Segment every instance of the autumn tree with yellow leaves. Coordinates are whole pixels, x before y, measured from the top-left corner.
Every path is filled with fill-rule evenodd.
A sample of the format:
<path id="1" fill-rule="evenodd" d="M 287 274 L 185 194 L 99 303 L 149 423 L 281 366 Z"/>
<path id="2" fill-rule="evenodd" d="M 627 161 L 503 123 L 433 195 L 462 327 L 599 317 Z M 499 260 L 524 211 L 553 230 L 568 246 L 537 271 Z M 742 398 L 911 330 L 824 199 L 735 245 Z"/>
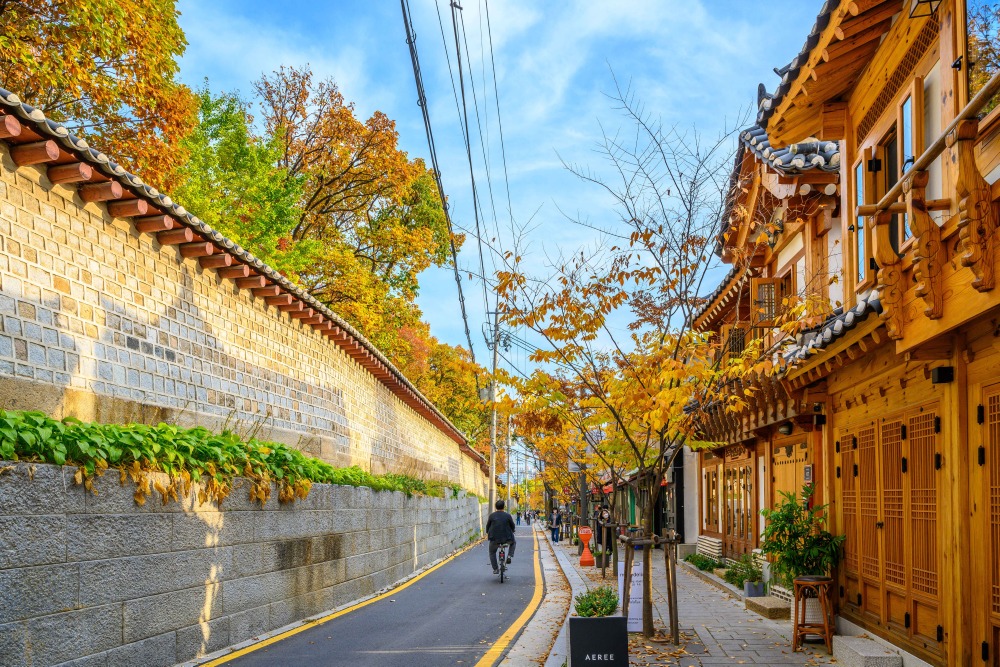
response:
<path id="1" fill-rule="evenodd" d="M 586 169 L 567 164 L 572 173 L 602 189 L 615 201 L 614 220 L 605 221 L 605 243 L 595 250 L 547 265 L 547 274 L 538 276 L 518 249 L 507 254 L 505 267 L 497 276 L 504 322 L 530 330 L 539 344 L 531 359 L 542 368 L 529 378 L 510 378 L 523 402 L 580 432 L 599 427 L 605 437 L 594 444 L 594 467 L 601 470 L 602 457 L 614 462 L 605 472 L 636 470 L 636 485 L 654 499 L 665 473 L 683 447 L 701 445 L 700 411 L 706 406 L 726 410 L 738 409 L 740 398 L 725 391 L 725 378 L 739 372 L 735 365 L 721 363 L 718 340 L 712 335 L 687 328 L 699 306 L 730 184 L 729 133 L 709 142 L 696 132 L 667 127 L 645 112 L 629 91 L 618 88 L 612 97 L 629 127 L 620 134 L 604 134 L 598 148 L 618 180 L 607 180 Z M 648 637 L 653 634 L 651 594 L 651 550 L 644 549 L 643 630 Z M 654 529 L 653 502 L 647 502 L 640 521 L 648 536 Z"/>

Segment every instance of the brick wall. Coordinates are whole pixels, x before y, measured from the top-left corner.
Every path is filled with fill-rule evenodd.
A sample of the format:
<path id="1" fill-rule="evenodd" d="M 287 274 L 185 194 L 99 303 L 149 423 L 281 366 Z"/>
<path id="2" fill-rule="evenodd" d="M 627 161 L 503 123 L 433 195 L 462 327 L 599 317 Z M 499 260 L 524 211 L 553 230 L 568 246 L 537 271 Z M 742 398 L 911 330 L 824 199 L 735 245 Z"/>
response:
<path id="1" fill-rule="evenodd" d="M 483 495 L 488 483 L 480 468 L 445 434 L 393 395 L 389 389 L 326 338 L 187 259 L 173 246 L 160 247 L 153 236 L 139 234 L 126 220 L 110 218 L 103 204 L 85 204 L 72 188 L 51 184 L 39 168 L 15 168 L 4 145 L 0 148 L 0 406 L 10 409 L 38 409 L 53 415 L 107 422 L 161 421 L 218 428 L 225 426 L 290 444 L 337 465 L 359 465 L 375 472 L 393 471 L 457 482 Z"/>
<path id="2" fill-rule="evenodd" d="M 39 667 L 71 661 L 77 667 L 96 665 L 172 666 L 369 595 L 450 554 L 482 530 L 487 510 L 474 496 L 455 499 L 406 498 L 402 493 L 317 484 L 305 500 L 282 506 L 273 497 L 264 507 L 249 504 L 245 486 L 237 489 L 222 505 L 198 504 L 195 494 L 165 505 L 153 499 L 141 507 L 134 504 L 132 484 L 121 486 L 111 473 L 98 481 L 98 494 L 87 493 L 71 481 L 75 469 L 21 464 L 3 471 L 0 484 L 0 667 Z"/>

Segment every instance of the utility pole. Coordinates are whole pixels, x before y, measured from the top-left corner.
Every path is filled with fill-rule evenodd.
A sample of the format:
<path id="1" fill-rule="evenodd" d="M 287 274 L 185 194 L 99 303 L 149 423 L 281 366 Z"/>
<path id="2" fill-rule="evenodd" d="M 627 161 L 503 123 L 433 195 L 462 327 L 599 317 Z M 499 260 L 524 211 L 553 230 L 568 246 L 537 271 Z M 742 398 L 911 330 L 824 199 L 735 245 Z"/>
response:
<path id="1" fill-rule="evenodd" d="M 490 398 L 492 406 L 490 435 L 491 443 L 489 494 L 489 511 L 493 511 L 497 497 L 496 480 L 497 428 L 496 383 L 496 374 L 498 363 L 499 330 L 498 323 L 499 311 L 494 312 L 492 343 L 492 376 L 490 386 Z"/>
<path id="2" fill-rule="evenodd" d="M 511 488 L 512 482 L 511 475 L 513 467 L 511 457 L 511 437 L 512 421 L 510 416 L 508 416 L 508 420 L 506 436 L 507 475 L 507 497 L 506 502 L 509 510 L 511 499 Z"/>

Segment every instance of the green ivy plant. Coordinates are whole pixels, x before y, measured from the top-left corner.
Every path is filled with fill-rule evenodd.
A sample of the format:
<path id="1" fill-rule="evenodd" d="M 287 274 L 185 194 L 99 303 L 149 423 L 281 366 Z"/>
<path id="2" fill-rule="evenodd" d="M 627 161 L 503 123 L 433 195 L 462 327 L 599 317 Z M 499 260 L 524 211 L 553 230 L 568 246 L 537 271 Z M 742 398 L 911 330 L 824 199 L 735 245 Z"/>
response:
<path id="1" fill-rule="evenodd" d="M 617 611 L 618 605 L 617 592 L 611 586 L 602 586 L 585 592 L 575 597 L 575 609 L 578 616 L 583 617 L 596 617 L 613 615 Z"/>
<path id="2" fill-rule="evenodd" d="M 422 480 L 401 474 L 373 475 L 356 466 L 337 468 L 283 444 L 252 439 L 245 441 L 230 431 L 215 434 L 201 427 L 187 429 L 163 423 L 154 426 L 142 424 L 116 425 L 86 423 L 71 417 L 58 420 L 39 412 L 0 411 L 0 460 L 39 462 L 76 467 L 75 482 L 94 492 L 93 479 L 110 470 L 116 470 L 122 483 L 130 479 L 136 484 L 135 501 L 141 505 L 155 492 L 160 494 L 164 502 L 190 492 L 194 484 L 199 484 L 199 500 L 220 502 L 229 496 L 235 477 L 246 477 L 250 482 L 250 500 L 265 503 L 276 486 L 280 502 L 289 502 L 306 497 L 313 483 L 325 483 L 404 492 L 408 497 L 417 494 L 442 497 L 449 491 L 452 497 L 458 497 L 461 487 L 455 484 Z M 150 473 L 165 473 L 165 480 Z"/>
<path id="3" fill-rule="evenodd" d="M 814 488 L 811 484 L 803 487 L 800 498 L 791 492 L 780 492 L 783 499 L 775 508 L 760 510 L 766 521 L 761 550 L 772 559 L 771 571 L 780 583 L 788 586 L 796 576 L 815 575 L 827 575 L 840 561 L 845 535 L 835 536 L 824 529 L 826 505 L 809 507 L 808 500 L 813 494 Z"/>

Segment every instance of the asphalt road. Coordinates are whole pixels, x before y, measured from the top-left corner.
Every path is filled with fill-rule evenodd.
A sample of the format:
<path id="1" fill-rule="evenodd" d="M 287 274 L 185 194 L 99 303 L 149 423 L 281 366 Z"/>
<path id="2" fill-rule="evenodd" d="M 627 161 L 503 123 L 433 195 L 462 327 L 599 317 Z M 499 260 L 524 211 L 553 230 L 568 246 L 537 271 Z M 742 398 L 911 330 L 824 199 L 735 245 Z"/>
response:
<path id="1" fill-rule="evenodd" d="M 492 573 L 488 558 L 488 545 L 483 542 L 393 595 L 224 663 L 232 667 L 316 666 L 441 667 L 445 665 L 475 665 L 498 639 L 518 618 L 531 600 L 534 590 L 534 541 L 529 527 L 522 525 L 517 528 L 517 552 L 503 584 Z"/>

